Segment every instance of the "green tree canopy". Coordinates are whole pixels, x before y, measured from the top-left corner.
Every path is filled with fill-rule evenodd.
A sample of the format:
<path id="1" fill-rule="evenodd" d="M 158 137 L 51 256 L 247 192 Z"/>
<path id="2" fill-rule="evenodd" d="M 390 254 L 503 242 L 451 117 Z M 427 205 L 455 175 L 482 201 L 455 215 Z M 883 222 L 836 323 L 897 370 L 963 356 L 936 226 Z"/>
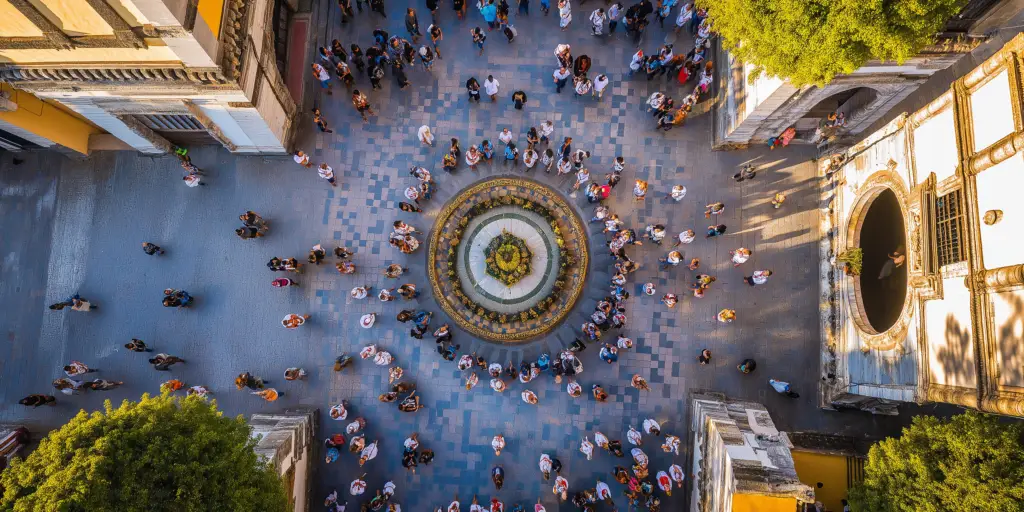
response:
<path id="1" fill-rule="evenodd" d="M 715 31 L 721 35 L 725 47 L 741 60 L 757 67 L 759 71 L 789 79 L 794 85 L 825 84 L 838 74 L 851 73 L 870 59 L 889 60 L 901 63 L 934 41 L 935 35 L 951 17 L 959 12 L 967 0 L 697 0 L 698 5 L 707 9 Z"/>
<path id="2" fill-rule="evenodd" d="M 851 489 L 849 500 L 853 511 L 888 512 L 971 512 L 986 511 L 1017 512 L 1024 511 L 1024 446 L 1021 441 L 1024 430 L 1020 424 L 1007 424 L 992 417 L 971 411 L 944 421 L 928 415 L 915 417 L 911 426 L 905 428 L 900 438 L 889 438 L 874 445 L 869 452 L 864 481 Z"/>
<path id="3" fill-rule="evenodd" d="M 179 398 L 166 395 L 154 397 L 144 394 L 139 402 L 124 401 L 117 409 L 106 401 L 104 411 L 88 414 L 81 410 L 71 421 L 42 440 L 39 447 L 24 460 L 17 459 L 0 477 L 3 492 L 0 510 L 23 512 L 60 511 L 64 512 L 243 511 L 285 511 L 287 502 L 283 484 L 274 470 L 255 454 L 249 428 L 242 418 L 225 418 L 214 403 L 197 397 Z"/>

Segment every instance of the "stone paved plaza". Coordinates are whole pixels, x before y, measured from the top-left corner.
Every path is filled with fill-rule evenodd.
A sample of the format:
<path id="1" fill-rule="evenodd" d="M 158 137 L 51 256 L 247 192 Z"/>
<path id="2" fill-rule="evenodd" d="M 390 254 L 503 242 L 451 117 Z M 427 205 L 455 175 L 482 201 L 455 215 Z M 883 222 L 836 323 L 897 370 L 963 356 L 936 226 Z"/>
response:
<path id="1" fill-rule="evenodd" d="M 319 134 L 306 114 L 297 147 L 332 165 L 340 177 L 337 189 L 286 157 L 237 157 L 212 146 L 192 150 L 193 161 L 208 173 L 204 187 L 185 188 L 175 157 L 152 158 L 130 153 L 97 153 L 85 162 L 50 154 L 30 154 L 17 166 L 10 154 L 0 155 L 3 275 L 0 296 L 6 310 L 0 324 L 6 335 L 0 358 L 0 421 L 24 423 L 39 430 L 58 426 L 81 409 L 94 410 L 106 399 L 136 398 L 172 377 L 208 387 L 229 415 L 320 407 L 322 435 L 342 429 L 325 414 L 330 405 L 346 399 L 351 415 L 367 418 L 367 440 L 380 439 L 380 455 L 361 469 L 346 451 L 340 461 L 326 466 L 318 454 L 314 503 L 335 487 L 344 495 L 351 479 L 367 471 L 371 493 L 390 478 L 399 486 L 394 500 L 413 512 L 448 503 L 456 493 L 466 507 L 473 495 L 529 505 L 541 499 L 549 511 L 574 509 L 569 502 L 560 506 L 536 466 L 542 452 L 561 459 L 571 494 L 600 480 L 611 483 L 618 509 L 627 507 L 610 470 L 621 462 L 602 450 L 589 463 L 578 450 L 581 439 L 597 430 L 623 441 L 627 428 L 650 416 L 687 443 L 687 393 L 699 388 L 765 403 L 780 429 L 879 435 L 892 432 L 907 419 L 820 411 L 816 406 L 819 355 L 817 261 L 818 190 L 807 148 L 710 152 L 710 117 L 700 116 L 668 133 L 657 131 L 642 102 L 656 89 L 680 98 L 687 92 L 673 83 L 624 75 L 634 47 L 621 32 L 610 38 L 592 38 L 586 17 L 600 2 L 575 6 L 569 31 L 559 32 L 557 13 L 544 17 L 535 3 L 528 17 L 512 15 L 520 36 L 509 45 L 498 32 L 490 33 L 482 58 L 470 44 L 469 28 L 485 24 L 471 5 L 466 21 L 458 21 L 448 4 L 440 10 L 443 57 L 430 72 L 410 70 L 411 88 L 399 91 L 389 73 L 382 91 L 372 91 L 365 75 L 356 79 L 378 114 L 363 124 L 338 83 L 332 97 L 320 95 L 310 79 L 304 112 L 319 104 L 336 133 Z M 526 386 L 541 398 L 537 406 L 526 405 L 518 396 L 525 386 L 514 382 L 503 395 L 491 391 L 485 382 L 468 392 L 454 363 L 441 360 L 430 337 L 417 341 L 393 318 L 410 303 L 376 301 L 377 288 L 397 285 L 380 274 L 386 265 L 398 262 L 412 271 L 399 281 L 414 282 L 422 292 L 415 306 L 435 312 L 434 328 L 446 321 L 429 290 L 425 247 L 407 257 L 386 242 L 393 220 L 402 219 L 421 230 L 424 242 L 443 203 L 477 180 L 523 173 L 495 162 L 447 175 L 439 165 L 449 137 L 458 137 L 464 149 L 509 127 L 523 148 L 527 129 L 549 119 L 555 122 L 555 142 L 572 135 L 575 147 L 593 151 L 589 166 L 596 179 L 609 172 L 617 154 L 627 159 L 623 181 L 607 203 L 634 230 L 660 221 L 672 235 L 686 228 L 705 230 L 704 205 L 718 200 L 727 204 L 720 221 L 730 227 L 726 236 L 685 245 L 685 258 L 700 257 L 703 271 L 719 278 L 705 298 L 696 300 L 687 292 L 693 273 L 682 267 L 660 272 L 657 263 L 671 244 L 627 249 L 643 267 L 630 277 L 626 334 L 637 342 L 614 366 L 599 361 L 597 344 L 583 352 L 582 387 L 600 382 L 612 396 L 606 404 L 570 396 L 548 374 Z M 582 297 L 565 322 L 539 340 L 500 346 L 454 332 L 461 349 L 505 364 L 565 349 L 606 291 L 612 263 L 599 224 L 589 224 L 590 269 Z M 392 353 L 427 408 L 410 415 L 376 399 L 388 387 L 387 369 L 361 360 L 340 375 L 330 369 L 337 354 L 354 353 L 370 342 Z M 332 2 L 322 2 L 313 13 L 318 45 L 335 38 L 367 48 L 377 25 L 404 37 L 404 3 L 390 3 L 387 20 L 364 12 L 344 27 Z M 594 74 L 606 72 L 613 82 L 602 101 L 553 91 L 554 45 L 565 42 L 594 60 Z M 53 392 L 49 383 L 72 358 L 100 369 L 99 377 L 127 382 L 118 390 L 58 398 L 58 407 L 29 410 L 16 404 L 25 394 Z M 318 241 L 330 249 L 339 244 L 355 251 L 356 276 L 339 276 L 333 259 L 298 276 L 300 288 L 274 289 L 265 263 L 273 256 L 303 258 Z M 413 164 L 431 169 L 439 185 L 420 216 L 397 210 Z M 154 371 L 142 356 L 122 348 L 133 337 L 188 361 L 166 373 Z M 437 457 L 411 475 L 400 466 L 403 439 L 414 430 Z M 273 404 L 234 389 L 233 378 L 243 370 L 268 379 L 284 396 Z M 471 74 L 482 83 L 489 73 L 502 82 L 498 103 L 468 104 L 463 84 Z M 259 212 L 272 226 L 267 238 L 245 241 L 233 235 L 238 215 L 248 209 Z M 690 474 L 688 451 L 672 458 L 648 435 L 642 448 L 651 458 L 651 476 L 677 462 Z M 47 311 L 45 306 L 77 291 L 100 307 L 89 313 Z M 197 298 L 191 310 L 163 309 L 161 291 L 168 286 L 187 290 Z M 766 382 L 769 377 L 790 381 L 802 396 L 796 401 L 774 394 Z M 572 179 L 534 170 L 530 177 L 568 194 Z M 775 273 L 767 285 L 751 288 L 741 280 L 753 270 L 767 268 Z M 287 312 L 313 315 L 303 328 L 285 331 L 279 321 Z M 730 177 L 747 161 L 760 167 L 756 180 L 737 184 Z M 641 45 L 653 53 L 669 33 L 653 24 Z M 488 477 L 494 464 L 506 469 L 506 487 L 496 495 Z M 420 145 L 415 130 L 428 123 L 439 141 L 434 149 Z M 743 246 L 754 251 L 750 261 L 734 270 L 728 251 Z M 310 374 L 304 382 L 284 382 L 281 373 L 288 366 L 303 366 Z M 646 202 L 634 202 L 630 189 L 635 178 L 651 182 Z M 355 302 L 348 290 L 363 283 L 374 286 L 373 298 Z M 684 184 L 689 192 L 680 204 L 664 199 L 672 184 Z M 139 248 L 143 240 L 163 245 L 168 254 L 149 258 Z M 518 88 L 530 95 L 524 111 L 515 111 L 509 97 Z M 734 366 L 749 356 L 759 363 L 754 375 L 741 375 Z M 635 372 L 645 377 L 653 389 L 643 393 L 627 385 Z M 668 290 L 680 294 L 680 305 L 669 310 L 657 300 Z M 663 499 L 663 510 L 682 510 L 685 492 Z M 739 316 L 731 325 L 716 322 L 715 313 L 728 306 Z M 585 221 L 594 211 L 581 194 L 571 200 Z M 358 319 L 368 311 L 380 314 L 373 329 L 360 329 Z M 495 457 L 489 440 L 501 432 L 509 446 Z M 713 350 L 713 363 L 702 368 L 695 359 L 702 348 Z M 770 198 L 781 190 L 789 195 L 782 209 L 772 210 Z M 676 52 L 687 52 L 693 42 L 686 36 L 676 39 Z M 422 32 L 429 24 L 429 12 L 417 3 Z M 659 296 L 643 296 L 640 287 L 653 281 Z"/>

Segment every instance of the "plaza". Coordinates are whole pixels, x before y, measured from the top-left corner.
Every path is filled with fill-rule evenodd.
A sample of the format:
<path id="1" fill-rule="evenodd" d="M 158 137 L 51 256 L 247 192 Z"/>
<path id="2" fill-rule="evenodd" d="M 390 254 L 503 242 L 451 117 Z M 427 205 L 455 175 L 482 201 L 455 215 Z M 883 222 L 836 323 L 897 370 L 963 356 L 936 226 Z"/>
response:
<path id="1" fill-rule="evenodd" d="M 357 75 L 355 88 L 367 94 L 376 113 L 364 124 L 337 80 L 329 97 L 307 75 L 317 47 L 336 39 L 369 47 L 374 27 L 405 37 L 402 12 L 414 7 L 424 28 L 431 14 L 421 4 L 389 3 L 387 19 L 366 10 L 342 26 L 336 5 L 324 1 L 312 11 L 313 42 L 302 65 L 306 79 L 300 112 L 320 107 L 334 133 L 321 133 L 306 114 L 294 146 L 335 169 L 337 188 L 286 156 L 240 156 L 211 145 L 191 148 L 191 161 L 204 171 L 203 187 L 185 187 L 177 158 L 103 151 L 81 160 L 48 153 L 0 156 L 4 317 L 0 322 L 7 337 L 0 360 L 0 420 L 43 430 L 58 427 L 79 411 L 155 392 L 168 377 L 207 387 L 227 415 L 265 413 L 301 408 L 320 408 L 320 438 L 344 429 L 325 412 L 345 400 L 351 417 L 365 417 L 367 441 L 380 440 L 380 456 L 359 468 L 349 453 L 330 465 L 317 456 L 313 503 L 337 488 L 353 507 L 360 499 L 347 495 L 348 483 L 365 472 L 372 492 L 390 479 L 397 484 L 396 502 L 414 512 L 498 495 L 507 505 L 542 503 L 550 510 L 574 510 L 569 502 L 559 505 L 536 465 L 543 452 L 561 460 L 571 495 L 600 481 L 611 484 L 619 510 L 627 506 L 611 470 L 622 462 L 601 449 L 590 462 L 579 451 L 580 441 L 598 431 L 618 440 L 648 417 L 659 421 L 664 433 L 686 438 L 689 393 L 705 389 L 764 404 L 780 430 L 871 436 L 893 435 L 908 418 L 822 411 L 818 405 L 820 342 L 818 276 L 821 204 L 815 151 L 809 145 L 712 152 L 712 116 L 696 115 L 669 132 L 658 131 L 643 101 L 658 90 L 679 99 L 693 87 L 660 77 L 626 76 L 635 45 L 620 31 L 608 37 L 592 37 L 586 17 L 598 4 L 574 5 L 574 23 L 562 33 L 556 13 L 547 17 L 534 4 L 529 15 L 512 18 L 519 35 L 511 44 L 491 31 L 482 57 L 471 43 L 468 29 L 486 25 L 474 9 L 459 21 L 448 4 L 439 9 L 443 55 L 428 73 L 417 65 L 406 70 L 413 85 L 400 91 L 389 72 L 381 90 L 372 91 L 365 74 Z M 514 342 L 481 338 L 453 318 L 430 275 L 436 262 L 427 243 L 408 256 L 387 244 L 392 222 L 400 219 L 421 231 L 420 241 L 433 240 L 445 218 L 445 206 L 491 178 L 542 185 L 580 221 L 578 287 L 557 296 L 563 309 Z M 546 373 L 527 385 L 512 381 L 504 393 L 463 386 L 467 374 L 439 356 L 430 338 L 415 340 L 395 316 L 403 308 L 433 311 L 432 329 L 449 322 L 460 354 L 473 354 L 505 366 L 560 353 L 577 337 L 615 272 L 601 223 L 590 223 L 595 205 L 571 191 L 574 177 L 504 165 L 500 150 L 474 172 L 462 160 L 456 173 L 442 172 L 441 160 L 453 136 L 466 148 L 509 128 L 523 149 L 527 130 L 547 119 L 555 124 L 551 147 L 572 136 L 574 148 L 589 150 L 592 180 L 603 181 L 617 155 L 626 158 L 622 181 L 603 204 L 640 234 L 648 224 L 664 223 L 669 235 L 661 246 L 648 242 L 625 249 L 641 269 L 629 276 L 625 334 L 636 342 L 611 365 L 598 359 L 598 342 L 578 354 L 586 370 L 575 379 L 587 390 L 599 383 L 611 395 L 605 404 L 585 395 L 574 399 Z M 99 368 L 99 377 L 126 382 L 117 390 L 64 397 L 53 408 L 25 409 L 16 400 L 33 393 L 50 393 L 50 383 L 71 359 Z M 554 92 L 555 45 L 563 43 L 593 59 L 595 73 L 606 73 L 612 81 L 602 99 Z M 426 408 L 406 414 L 376 398 L 389 389 L 387 368 L 362 359 L 341 373 L 331 370 L 337 355 L 354 355 L 368 343 L 390 352 Z M 355 275 L 338 275 L 331 255 L 322 266 L 307 265 L 296 288 L 273 289 L 265 263 L 273 256 L 303 258 L 316 243 L 354 250 Z M 658 263 L 681 230 L 704 232 L 709 224 L 727 224 L 727 234 L 681 246 L 685 260 L 700 258 L 700 271 L 718 278 L 702 299 L 689 292 L 694 273 L 681 266 L 660 271 Z M 415 165 L 431 170 L 437 187 L 419 215 L 398 210 Z M 187 361 L 166 373 L 153 371 L 142 356 L 122 348 L 132 337 Z M 414 431 L 437 458 L 410 474 L 401 466 L 402 440 Z M 640 44 L 648 52 L 670 41 L 683 53 L 693 44 L 686 30 L 674 35 L 670 21 L 663 29 L 652 23 Z M 271 404 L 233 386 L 233 378 L 244 370 L 266 379 L 283 395 Z M 688 470 L 688 453 L 663 453 L 660 438 L 644 437 L 652 475 L 676 463 Z M 241 241 L 232 232 L 247 209 L 261 214 L 271 225 L 265 238 Z M 490 74 L 501 83 L 497 102 L 469 103 L 464 84 L 471 75 L 482 82 Z M 48 311 L 45 306 L 78 292 L 99 306 L 88 314 Z M 380 302 L 375 292 L 407 282 L 415 283 L 421 294 L 415 301 Z M 185 289 L 196 298 L 190 310 L 160 306 L 164 288 Z M 544 243 L 527 240 L 533 256 L 531 275 L 559 255 L 537 253 Z M 769 377 L 789 382 L 801 396 L 795 400 L 771 392 Z M 311 315 L 305 326 L 286 331 L 278 319 L 290 313 Z M 773 270 L 768 284 L 751 288 L 742 278 L 759 269 Z M 438 141 L 435 147 L 423 146 L 415 135 L 421 124 L 430 126 Z M 751 260 L 734 269 L 729 252 L 742 246 L 752 251 Z M 287 367 L 303 367 L 310 375 L 303 381 L 285 382 L 281 375 Z M 685 492 L 662 498 L 662 510 L 682 510 Z M 505 487 L 495 492 L 489 473 L 498 464 L 506 471 Z M 649 182 L 647 198 L 636 202 L 630 190 L 635 179 Z M 746 164 L 757 166 L 757 178 L 739 183 L 732 178 Z M 394 262 L 408 269 L 399 280 L 385 278 L 382 271 Z M 369 299 L 353 300 L 348 290 L 365 284 L 374 287 Z M 150 257 L 139 249 L 143 241 L 161 245 L 168 253 Z M 748 357 L 758 361 L 755 373 L 743 376 L 735 366 Z M 514 109 L 510 97 L 519 89 L 530 96 L 523 110 Z M 724 308 L 736 309 L 736 321 L 720 324 L 714 316 Z M 685 185 L 686 197 L 677 203 L 667 197 L 672 185 Z M 496 457 L 489 443 L 501 433 L 509 445 Z M 649 393 L 629 387 L 635 373 L 651 384 Z M 705 219 L 706 204 L 725 203 L 716 220 Z M 526 388 L 538 394 L 539 404 L 527 405 L 518 396 Z M 363 330 L 358 320 L 367 313 L 378 314 L 374 327 Z M 658 300 L 669 291 L 681 298 L 670 310 Z M 705 347 L 713 353 L 711 364 L 701 367 L 696 358 Z M 788 197 L 780 209 L 770 203 L 779 191 Z M 654 283 L 656 295 L 644 295 L 643 284 Z M 530 284 L 550 293 L 546 281 Z M 600 340 L 614 344 L 614 330 Z"/>

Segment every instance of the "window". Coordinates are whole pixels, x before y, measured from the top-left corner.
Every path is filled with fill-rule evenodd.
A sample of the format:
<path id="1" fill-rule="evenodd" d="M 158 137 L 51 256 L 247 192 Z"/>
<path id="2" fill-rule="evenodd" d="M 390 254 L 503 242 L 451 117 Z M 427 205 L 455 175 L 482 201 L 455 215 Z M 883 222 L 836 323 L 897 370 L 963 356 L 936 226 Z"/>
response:
<path id="1" fill-rule="evenodd" d="M 962 194 L 960 190 L 956 190 L 936 199 L 935 204 L 935 218 L 937 257 L 939 267 L 956 263 L 966 260 L 962 240 Z"/>

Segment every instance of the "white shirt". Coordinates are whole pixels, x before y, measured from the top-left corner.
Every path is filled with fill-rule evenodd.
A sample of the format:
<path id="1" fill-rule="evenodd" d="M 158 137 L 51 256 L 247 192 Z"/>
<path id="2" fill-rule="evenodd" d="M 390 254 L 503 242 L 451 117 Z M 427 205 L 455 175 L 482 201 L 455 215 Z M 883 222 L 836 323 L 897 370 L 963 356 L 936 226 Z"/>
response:
<path id="1" fill-rule="evenodd" d="M 302 155 L 294 155 L 293 158 L 296 163 L 303 165 L 309 161 L 309 159 L 308 155 L 304 154 Z"/>
<path id="2" fill-rule="evenodd" d="M 498 137 L 501 142 L 507 145 L 512 139 L 512 135 L 510 131 L 502 131 L 499 135 Z"/>
<path id="3" fill-rule="evenodd" d="M 611 21 L 617 20 L 620 14 L 620 10 L 617 5 L 613 5 L 607 10 L 608 15 L 608 19 Z"/>
<path id="4" fill-rule="evenodd" d="M 754 283 L 759 285 L 767 283 L 768 277 L 764 271 L 759 271 L 753 272 L 752 279 Z"/>
<path id="5" fill-rule="evenodd" d="M 606 88 L 609 83 L 609 81 L 606 76 L 603 80 L 600 76 L 594 82 L 595 91 L 600 92 Z"/>
<path id="6" fill-rule="evenodd" d="M 672 199 L 677 201 L 681 200 L 685 197 L 686 193 L 686 187 L 679 185 L 677 185 L 672 187 L 671 195 Z"/>
<path id="7" fill-rule="evenodd" d="M 553 132 L 553 124 L 549 122 L 545 122 L 541 124 L 541 135 L 546 136 L 550 136 Z"/>
<path id="8" fill-rule="evenodd" d="M 590 21 L 595 25 L 603 25 L 605 18 L 605 14 L 600 12 L 598 9 L 595 9 L 590 16 Z"/>
<path id="9" fill-rule="evenodd" d="M 567 160 L 560 160 L 558 164 L 558 174 L 566 174 L 570 172 L 572 167 L 571 163 Z"/>
<path id="10" fill-rule="evenodd" d="M 552 76 L 557 80 L 561 80 L 569 78 L 572 74 L 567 70 L 563 73 L 561 72 L 562 68 L 559 68 L 554 71 Z"/>
<path id="11" fill-rule="evenodd" d="M 426 125 L 422 125 L 418 130 L 418 135 L 420 140 L 429 142 L 433 140 L 433 136 L 430 132 L 430 128 Z"/>
<path id="12" fill-rule="evenodd" d="M 333 168 L 327 165 L 325 165 L 318 168 L 318 172 L 319 176 L 325 179 L 329 179 L 334 177 Z"/>
<path id="13" fill-rule="evenodd" d="M 679 232 L 678 238 L 681 243 L 687 244 L 692 242 L 695 238 L 695 234 L 691 234 L 687 231 Z"/>
<path id="14" fill-rule="evenodd" d="M 587 169 L 583 169 L 577 173 L 576 178 L 578 185 L 586 182 L 590 180 L 590 175 Z"/>
<path id="15" fill-rule="evenodd" d="M 532 168 L 537 162 L 538 157 L 536 152 L 532 150 L 527 150 L 523 155 L 523 161 L 527 168 Z"/>
<path id="16" fill-rule="evenodd" d="M 496 80 L 490 79 L 485 81 L 483 85 L 484 85 L 485 92 L 489 95 L 494 95 L 498 93 L 499 82 Z"/>
<path id="17" fill-rule="evenodd" d="M 329 80 L 330 76 L 329 72 L 321 65 L 317 64 L 316 68 L 317 76 L 320 81 Z"/>

